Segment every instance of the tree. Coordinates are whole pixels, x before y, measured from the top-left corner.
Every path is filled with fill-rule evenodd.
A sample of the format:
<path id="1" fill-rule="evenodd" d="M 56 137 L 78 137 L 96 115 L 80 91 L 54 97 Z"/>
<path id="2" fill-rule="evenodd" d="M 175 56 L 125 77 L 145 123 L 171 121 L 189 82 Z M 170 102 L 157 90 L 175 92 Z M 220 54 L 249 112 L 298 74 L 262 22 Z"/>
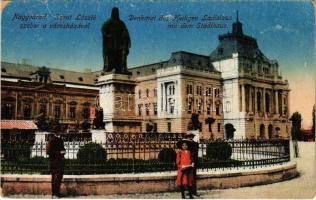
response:
<path id="1" fill-rule="evenodd" d="M 101 109 L 102 110 L 97 110 L 96 113 L 96 117 L 93 121 L 94 128 L 99 129 L 104 129 L 105 123 L 103 121 L 103 110 Z"/>
<path id="2" fill-rule="evenodd" d="M 292 122 L 292 129 L 291 131 L 292 135 L 292 139 L 295 140 L 299 140 L 301 138 L 300 135 L 301 124 L 302 118 L 300 113 L 298 112 L 294 112 L 296 113 L 293 113 L 290 119 Z"/>
<path id="3" fill-rule="evenodd" d="M 200 126 L 199 115 L 194 113 L 191 115 L 191 118 L 192 126 L 193 130 L 201 129 L 200 128 Z"/>
<path id="4" fill-rule="evenodd" d="M 36 124 L 39 130 L 42 131 L 50 131 L 50 127 L 51 129 L 50 125 L 49 120 L 46 119 L 44 115 L 41 115 L 37 118 L 36 123 Z"/>

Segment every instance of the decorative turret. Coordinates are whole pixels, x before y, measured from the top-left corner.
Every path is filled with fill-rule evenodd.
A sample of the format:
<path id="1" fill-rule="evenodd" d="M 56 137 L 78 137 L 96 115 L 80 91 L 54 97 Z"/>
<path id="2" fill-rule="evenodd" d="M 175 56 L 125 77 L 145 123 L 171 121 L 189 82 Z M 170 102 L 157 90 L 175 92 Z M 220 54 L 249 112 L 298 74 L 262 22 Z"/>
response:
<path id="1" fill-rule="evenodd" d="M 239 22 L 238 11 L 237 9 L 237 12 L 236 21 L 237 22 L 233 23 L 232 28 L 232 33 L 235 35 L 243 35 L 242 24 L 243 23 Z"/>

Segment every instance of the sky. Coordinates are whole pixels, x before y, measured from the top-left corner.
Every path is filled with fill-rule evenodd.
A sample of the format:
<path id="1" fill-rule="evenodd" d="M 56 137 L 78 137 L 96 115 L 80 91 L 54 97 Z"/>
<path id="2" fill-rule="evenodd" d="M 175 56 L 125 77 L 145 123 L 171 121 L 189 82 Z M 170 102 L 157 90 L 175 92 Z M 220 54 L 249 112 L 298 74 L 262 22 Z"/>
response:
<path id="1" fill-rule="evenodd" d="M 137 1 L 67 0 L 21 0 L 12 1 L 3 9 L 1 23 L 1 60 L 16 63 L 21 63 L 23 59 L 29 63 L 35 65 L 79 71 L 90 69 L 94 71 L 101 70 L 103 65 L 102 52 L 102 35 L 100 29 L 105 20 L 110 17 L 112 7 L 118 7 L 120 11 L 120 17 L 125 23 L 129 31 L 132 43 L 128 60 L 128 68 L 169 59 L 172 52 L 183 50 L 208 56 L 216 47 L 218 43 L 218 35 L 231 31 L 231 24 L 235 21 L 236 11 L 239 10 L 239 19 L 243 24 L 243 30 L 245 34 L 256 38 L 260 49 L 270 59 L 276 59 L 279 63 L 281 72 L 284 78 L 289 80 L 291 92 L 290 97 L 290 113 L 297 111 L 302 114 L 303 119 L 302 126 L 307 129 L 311 126 L 312 108 L 315 99 L 315 27 L 314 10 L 311 2 L 295 2 L 265 1 L 240 3 L 227 1 L 218 2 L 212 1 Z M 196 17 L 200 20 L 204 15 L 213 16 L 226 16 L 229 20 L 215 20 L 206 22 L 222 24 L 223 28 L 211 28 L 199 29 L 194 26 L 200 21 L 179 21 L 179 24 L 193 24 L 194 28 L 169 28 L 167 22 L 158 20 L 162 16 L 172 17 L 181 16 Z M 88 24 L 88 28 L 74 29 L 66 29 L 48 28 L 53 23 L 66 24 L 64 23 Z M 156 17 L 155 21 L 142 21 L 130 20 L 131 15 L 135 16 Z M 46 15 L 46 19 L 34 19 L 22 20 L 20 16 L 33 16 Z M 92 16 L 95 20 L 74 20 L 78 15 Z M 56 20 L 57 16 L 71 16 L 71 20 Z M 30 28 L 26 29 L 21 27 L 39 25 L 39 28 Z M 46 24 L 46 28 L 41 27 Z"/>

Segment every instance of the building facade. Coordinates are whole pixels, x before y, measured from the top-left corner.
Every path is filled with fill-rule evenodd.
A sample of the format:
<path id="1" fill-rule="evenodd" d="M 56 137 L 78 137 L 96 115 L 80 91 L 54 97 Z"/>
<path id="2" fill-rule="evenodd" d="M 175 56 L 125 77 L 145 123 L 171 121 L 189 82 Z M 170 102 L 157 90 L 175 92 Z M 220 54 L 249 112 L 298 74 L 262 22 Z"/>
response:
<path id="1" fill-rule="evenodd" d="M 96 98 L 99 92 L 98 88 L 94 86 L 95 75 L 91 73 L 82 73 L 56 69 L 49 69 L 45 67 L 38 67 L 22 64 L 15 64 L 2 62 L 1 71 L 1 120 L 36 120 L 40 117 L 43 117 L 47 119 L 57 119 L 70 130 L 79 126 L 85 121 L 92 123 L 91 107 L 95 107 Z"/>
<path id="2" fill-rule="evenodd" d="M 268 59 L 259 49 L 256 39 L 243 33 L 242 25 L 238 18 L 232 26 L 232 32 L 219 36 L 219 45 L 208 55 L 200 55 L 183 51 L 173 52 L 168 60 L 157 63 L 128 69 L 131 74 L 126 76 L 127 86 L 123 83 L 102 85 L 98 84 L 106 76 L 100 72 L 89 72 L 83 73 L 21 65 L 2 62 L 1 86 L 2 118 L 29 119 L 41 114 L 67 121 L 72 120 L 82 121 L 91 119 L 89 115 L 91 109 L 98 106 L 97 96 L 103 98 L 100 105 L 104 112 L 104 121 L 109 122 L 104 131 L 134 132 L 186 132 L 192 128 L 192 114 L 198 115 L 200 133 L 200 138 L 236 138 L 288 138 L 290 134 L 289 111 L 289 83 L 281 78 L 277 61 Z M 119 101 L 128 107 L 128 112 L 115 113 L 108 107 L 116 107 L 116 97 L 120 96 L 128 100 Z"/>

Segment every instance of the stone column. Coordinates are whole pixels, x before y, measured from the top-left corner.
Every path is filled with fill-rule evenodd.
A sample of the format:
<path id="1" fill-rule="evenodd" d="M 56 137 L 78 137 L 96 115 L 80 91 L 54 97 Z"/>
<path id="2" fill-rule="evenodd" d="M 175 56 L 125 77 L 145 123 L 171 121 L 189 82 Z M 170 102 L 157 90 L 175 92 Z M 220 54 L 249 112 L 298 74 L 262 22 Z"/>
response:
<path id="1" fill-rule="evenodd" d="M 262 100 L 263 104 L 262 102 L 263 110 L 262 108 L 263 113 L 266 113 L 266 101 L 265 92 L 265 88 L 263 88 L 262 98 L 263 102 Z"/>
<path id="2" fill-rule="evenodd" d="M 275 90 L 275 114 L 278 114 L 279 112 L 279 107 L 278 104 L 279 106 L 278 101 L 278 92 L 279 91 Z"/>
<path id="3" fill-rule="evenodd" d="M 281 108 L 281 110 L 279 112 L 280 116 L 284 115 L 283 114 L 283 91 L 281 91 L 279 95 L 280 95 L 280 100 L 279 104 Z"/>
<path id="4" fill-rule="evenodd" d="M 161 100 L 161 111 L 165 110 L 164 109 L 164 86 L 162 82 L 161 85 L 161 98 L 160 96 Z"/>
<path id="5" fill-rule="evenodd" d="M 167 97 L 168 89 L 166 83 L 162 84 L 164 85 L 164 109 L 166 113 L 168 110 L 167 111 L 168 107 Z"/>
<path id="6" fill-rule="evenodd" d="M 289 92 L 286 92 L 286 102 L 287 100 L 286 105 L 287 105 L 286 108 L 287 109 L 286 114 L 287 112 L 286 116 L 288 117 L 290 112 L 289 107 L 290 109 L 289 104 L 290 99 Z"/>
<path id="7" fill-rule="evenodd" d="M 241 112 L 245 112 L 245 102 L 246 104 L 245 99 L 245 85 L 243 85 L 245 84 L 241 85 Z"/>
<path id="8" fill-rule="evenodd" d="M 258 88 L 254 87 L 254 108 L 253 112 L 256 113 L 257 111 L 257 89 Z"/>
<path id="9" fill-rule="evenodd" d="M 248 103 L 249 109 L 248 108 L 249 112 L 250 112 L 254 111 L 252 109 L 252 88 L 250 85 L 249 89 L 249 93 L 248 97 L 249 105 Z"/>

